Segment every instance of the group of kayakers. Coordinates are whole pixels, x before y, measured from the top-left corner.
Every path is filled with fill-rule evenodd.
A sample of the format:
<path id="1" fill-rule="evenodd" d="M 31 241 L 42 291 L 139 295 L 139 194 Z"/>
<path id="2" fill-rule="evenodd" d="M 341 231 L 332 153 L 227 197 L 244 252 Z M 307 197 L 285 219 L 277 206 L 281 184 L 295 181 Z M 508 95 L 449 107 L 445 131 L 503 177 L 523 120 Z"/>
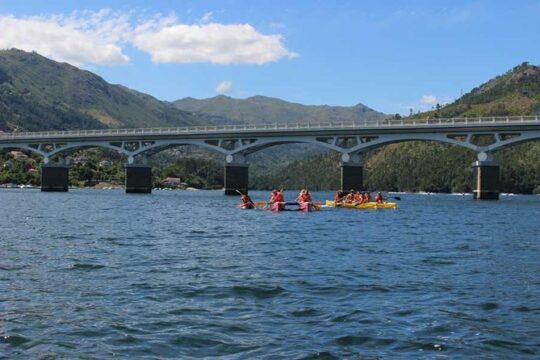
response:
<path id="1" fill-rule="evenodd" d="M 372 202 L 371 192 L 365 191 L 359 191 L 351 190 L 346 192 L 338 190 L 335 195 L 335 204 L 360 204 Z M 273 189 L 271 193 L 269 204 L 284 204 L 285 202 L 284 194 L 283 190 Z M 300 204 L 305 203 L 312 204 L 312 197 L 308 189 L 302 189 L 295 200 Z M 252 209 L 256 206 L 248 194 L 241 194 L 241 202 L 238 206 L 245 209 Z M 378 204 L 382 204 L 385 200 L 380 192 L 377 192 L 373 200 Z"/>
<path id="2" fill-rule="evenodd" d="M 275 189 L 271 191 L 270 201 L 269 202 L 270 204 L 285 203 L 284 192 L 285 191 L 281 190 Z M 246 194 L 241 194 L 241 202 L 239 205 L 239 207 L 247 209 L 254 209 L 255 205 L 250 196 Z M 297 203 L 311 203 L 312 201 L 311 195 L 307 189 L 302 189 L 299 193 L 296 199 Z"/>
<path id="3" fill-rule="evenodd" d="M 372 201 L 371 193 L 367 191 L 358 191 L 350 190 L 349 192 L 337 191 L 335 197 L 335 204 L 344 203 L 355 203 L 357 204 L 368 203 Z M 381 192 L 377 192 L 375 199 L 374 199 L 376 203 L 383 203 L 384 199 Z"/>

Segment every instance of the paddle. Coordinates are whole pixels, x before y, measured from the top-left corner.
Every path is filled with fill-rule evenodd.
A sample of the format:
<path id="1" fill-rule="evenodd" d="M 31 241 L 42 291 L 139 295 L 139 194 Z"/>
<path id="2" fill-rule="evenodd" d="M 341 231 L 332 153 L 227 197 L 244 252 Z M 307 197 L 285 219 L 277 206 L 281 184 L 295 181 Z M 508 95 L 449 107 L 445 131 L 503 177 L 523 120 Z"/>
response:
<path id="1" fill-rule="evenodd" d="M 397 196 L 388 196 L 382 199 L 385 199 L 383 200 L 390 199 L 394 199 L 398 201 L 401 201 L 401 197 Z"/>

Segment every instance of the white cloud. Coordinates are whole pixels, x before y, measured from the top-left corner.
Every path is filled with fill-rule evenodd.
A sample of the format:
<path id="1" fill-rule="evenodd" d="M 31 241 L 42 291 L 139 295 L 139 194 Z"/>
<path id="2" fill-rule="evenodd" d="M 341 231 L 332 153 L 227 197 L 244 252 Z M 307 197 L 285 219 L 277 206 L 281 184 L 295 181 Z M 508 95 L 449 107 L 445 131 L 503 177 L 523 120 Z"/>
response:
<path id="1" fill-rule="evenodd" d="M 438 102 L 439 104 L 439 100 L 436 96 L 432 95 L 423 95 L 421 99 L 421 103 L 423 104 L 432 105 L 432 106 L 437 104 Z"/>
<path id="2" fill-rule="evenodd" d="M 202 16 L 201 21 L 202 23 L 206 23 L 210 22 L 211 18 L 212 20 L 213 12 L 207 12 Z"/>
<path id="3" fill-rule="evenodd" d="M 286 49 L 281 35 L 264 35 L 258 32 L 250 24 L 234 24 L 228 25 L 213 23 L 200 25 L 191 25 L 179 24 L 163 26 L 157 29 L 143 31 L 139 29 L 133 40 L 136 47 L 151 54 L 152 61 L 156 63 L 191 63 L 206 62 L 218 64 L 262 64 L 276 61 L 284 57 L 292 58 L 299 55 Z"/>
<path id="4" fill-rule="evenodd" d="M 226 80 L 219 82 L 215 89 L 217 93 L 222 94 L 226 94 L 231 92 L 232 88 L 232 82 L 227 80 Z"/>
<path id="5" fill-rule="evenodd" d="M 69 17 L 57 16 L 46 18 L 41 17 L 19 18 L 12 16 L 0 16 L 0 49 L 16 48 L 28 51 L 35 51 L 47 57 L 60 61 L 64 61 L 79 66 L 85 63 L 108 65 L 123 64 L 129 62 L 129 57 L 123 53 L 120 43 L 121 38 L 120 33 L 125 26 L 123 18 L 110 19 L 106 18 L 107 13 L 103 11 L 81 18 L 74 15 Z"/>
<path id="6" fill-rule="evenodd" d="M 114 65 L 127 63 L 131 60 L 124 52 L 126 45 L 131 44 L 140 50 L 149 53 L 154 63 L 185 63 L 206 62 L 220 64 L 262 64 L 275 61 L 285 57 L 290 58 L 299 56 L 285 47 L 282 36 L 261 34 L 249 24 L 222 24 L 211 22 L 212 12 L 207 13 L 201 18 L 202 24 L 180 24 L 175 15 L 151 14 L 141 11 L 125 13 L 115 12 L 107 9 L 96 11 L 75 11 L 67 15 L 51 15 L 44 17 L 20 17 L 0 15 L 0 49 L 17 48 L 28 51 L 35 51 L 50 58 L 79 66 L 96 65 Z"/>

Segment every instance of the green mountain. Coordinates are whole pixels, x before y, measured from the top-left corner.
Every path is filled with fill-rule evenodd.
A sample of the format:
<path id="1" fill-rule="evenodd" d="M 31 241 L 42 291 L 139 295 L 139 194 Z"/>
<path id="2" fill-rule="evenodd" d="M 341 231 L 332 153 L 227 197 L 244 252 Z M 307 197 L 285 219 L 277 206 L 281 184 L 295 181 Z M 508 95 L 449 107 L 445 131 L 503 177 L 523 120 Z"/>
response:
<path id="1" fill-rule="evenodd" d="M 364 185 L 369 189 L 405 191 L 456 192 L 469 192 L 472 188 L 472 177 L 471 164 L 476 158 L 475 152 L 462 147 L 434 142 L 407 142 L 388 145 L 368 152 L 364 167 Z M 524 63 L 474 89 L 452 103 L 433 111 L 417 114 L 413 118 L 530 115 L 540 114 L 540 67 Z M 322 158 L 318 157 L 307 160 L 300 160 L 251 179 L 251 185 L 256 188 L 266 188 L 273 183 L 275 187 L 285 183 L 288 188 L 300 188 L 307 185 L 315 189 L 335 189 L 339 187 L 339 167 L 337 154 L 331 154 Z M 501 188 L 502 192 L 525 193 L 540 193 L 540 142 L 536 141 L 513 146 L 497 152 L 495 156 L 501 167 Z M 332 168 L 327 164 L 336 164 Z"/>
<path id="2" fill-rule="evenodd" d="M 6 131 L 19 130 L 33 131 L 54 129 L 59 130 L 72 129 L 150 127 L 157 126 L 177 126 L 209 123 L 209 119 L 180 110 L 169 103 L 160 101 L 154 98 L 119 85 L 111 85 L 95 74 L 64 63 L 55 62 L 38 54 L 14 49 L 10 50 L 0 50 L 0 130 Z"/>
<path id="3" fill-rule="evenodd" d="M 361 104 L 350 107 L 321 105 L 315 106 L 288 102 L 280 99 L 262 96 L 255 96 L 244 99 L 237 99 L 221 95 L 212 98 L 199 100 L 192 98 L 186 98 L 172 102 L 179 109 L 211 117 L 216 121 L 225 123 L 246 124 L 300 123 L 312 122 L 347 121 L 369 121 L 386 118 L 386 115 Z"/>
<path id="4" fill-rule="evenodd" d="M 437 110 L 416 115 L 415 117 L 460 117 L 499 116 L 522 115 L 536 115 L 540 114 L 540 66 L 535 66 L 528 63 L 522 63 L 506 73 L 491 80 L 467 93 L 452 103 L 445 106 Z"/>

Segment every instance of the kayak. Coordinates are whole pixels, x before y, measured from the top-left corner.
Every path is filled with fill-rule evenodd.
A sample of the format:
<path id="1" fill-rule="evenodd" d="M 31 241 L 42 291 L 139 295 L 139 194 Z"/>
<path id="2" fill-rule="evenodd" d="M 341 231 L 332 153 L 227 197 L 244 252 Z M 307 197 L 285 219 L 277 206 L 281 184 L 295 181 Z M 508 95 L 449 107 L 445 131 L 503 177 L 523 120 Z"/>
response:
<path id="1" fill-rule="evenodd" d="M 238 207 L 242 209 L 254 209 L 255 207 L 256 206 L 252 203 L 249 203 L 245 204 L 240 204 Z"/>
<path id="2" fill-rule="evenodd" d="M 327 200 L 326 201 L 326 206 L 331 207 L 353 208 L 354 209 L 396 209 L 398 204 L 390 202 L 382 203 L 371 202 L 359 204 L 345 203 L 339 204 L 338 203 L 336 207 L 335 201 Z"/>
<path id="3" fill-rule="evenodd" d="M 309 212 L 314 210 L 314 207 L 312 203 L 310 202 L 299 202 L 298 205 L 300 211 Z"/>
<path id="4" fill-rule="evenodd" d="M 270 203 L 270 210 L 275 212 L 286 211 L 301 211 L 305 212 L 318 211 L 320 210 L 320 205 L 314 204 L 310 202 L 279 202 L 275 203 Z M 294 205 L 296 208 L 289 208 Z M 286 206 L 290 206 L 289 207 L 286 208 Z"/>
<path id="5" fill-rule="evenodd" d="M 285 210 L 285 207 L 286 203 L 284 202 L 274 202 L 276 203 L 271 203 L 270 207 L 271 211 L 273 211 L 277 212 Z"/>

